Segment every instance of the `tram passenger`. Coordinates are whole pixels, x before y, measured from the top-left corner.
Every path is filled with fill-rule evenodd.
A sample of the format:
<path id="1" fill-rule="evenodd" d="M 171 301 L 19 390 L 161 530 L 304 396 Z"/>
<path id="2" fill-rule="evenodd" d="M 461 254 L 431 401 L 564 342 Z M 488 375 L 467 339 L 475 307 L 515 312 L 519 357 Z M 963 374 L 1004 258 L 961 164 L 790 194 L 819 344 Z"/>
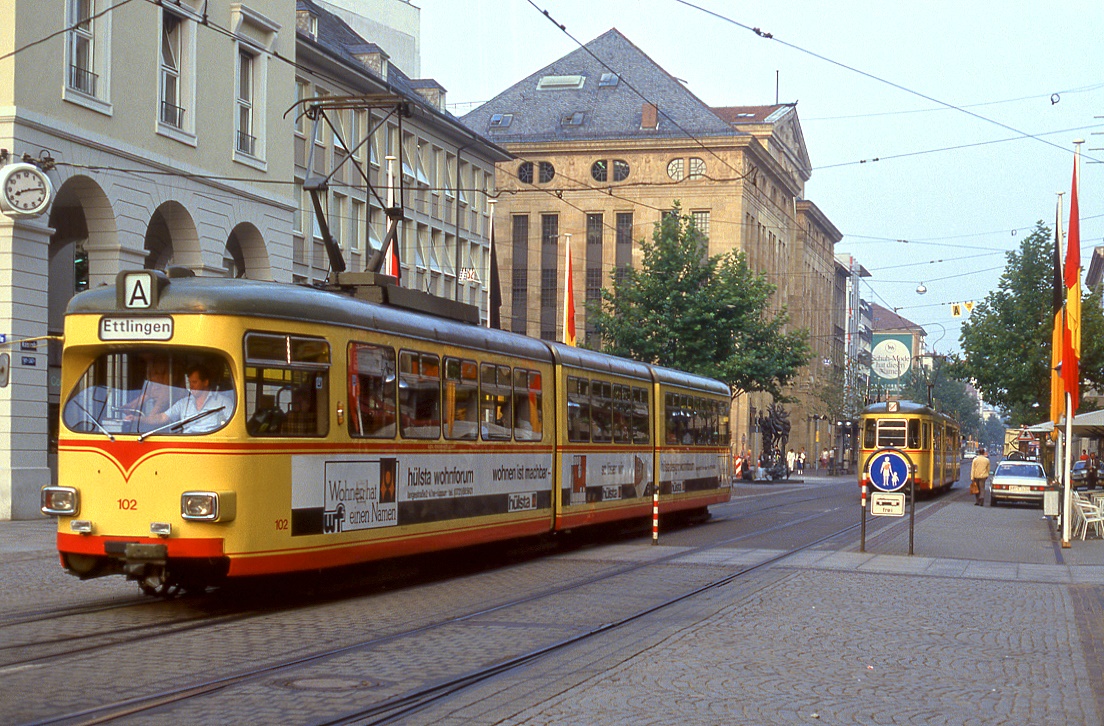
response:
<path id="1" fill-rule="evenodd" d="M 186 434 L 207 432 L 218 428 L 229 418 L 233 404 L 224 393 L 211 390 L 211 376 L 209 367 L 201 362 L 187 367 L 188 395 L 178 400 L 163 413 L 150 415 L 146 419 L 149 424 L 156 427 L 175 421 L 186 421 L 200 413 L 211 411 L 210 414 L 184 424 L 180 430 Z"/>

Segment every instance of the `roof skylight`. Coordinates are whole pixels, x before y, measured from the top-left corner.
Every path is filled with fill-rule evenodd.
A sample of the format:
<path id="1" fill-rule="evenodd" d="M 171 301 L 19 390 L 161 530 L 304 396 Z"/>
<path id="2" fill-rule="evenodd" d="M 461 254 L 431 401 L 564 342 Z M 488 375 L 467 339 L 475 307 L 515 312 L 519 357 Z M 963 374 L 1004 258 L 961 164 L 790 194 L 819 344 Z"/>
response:
<path id="1" fill-rule="evenodd" d="M 537 87 L 538 90 L 555 90 L 580 89 L 585 85 L 586 76 L 582 75 L 548 75 L 540 78 Z"/>

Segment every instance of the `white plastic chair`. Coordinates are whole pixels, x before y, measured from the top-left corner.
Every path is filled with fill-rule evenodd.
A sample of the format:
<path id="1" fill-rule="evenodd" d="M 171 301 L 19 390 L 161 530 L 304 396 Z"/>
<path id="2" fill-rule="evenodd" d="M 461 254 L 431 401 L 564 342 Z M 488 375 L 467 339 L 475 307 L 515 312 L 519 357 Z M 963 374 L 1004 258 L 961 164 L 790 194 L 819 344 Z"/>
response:
<path id="1" fill-rule="evenodd" d="M 1079 495 L 1074 495 L 1073 503 L 1078 515 L 1078 525 L 1080 529 L 1082 541 L 1086 539 L 1088 528 L 1091 523 L 1098 537 L 1104 537 L 1104 514 L 1099 507 L 1095 506 Z"/>

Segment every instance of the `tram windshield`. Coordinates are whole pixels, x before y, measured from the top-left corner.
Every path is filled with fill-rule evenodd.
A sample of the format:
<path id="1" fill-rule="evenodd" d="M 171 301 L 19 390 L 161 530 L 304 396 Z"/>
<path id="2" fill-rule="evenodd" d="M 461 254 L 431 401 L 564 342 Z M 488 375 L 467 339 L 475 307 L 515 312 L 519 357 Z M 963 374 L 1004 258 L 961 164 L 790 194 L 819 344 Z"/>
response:
<path id="1" fill-rule="evenodd" d="M 221 356 L 190 350 L 158 348 L 110 352 L 100 356 L 89 366 L 66 402 L 62 414 L 63 423 L 70 430 L 81 433 L 99 433 L 109 437 L 119 434 L 135 434 L 142 438 L 154 435 L 187 435 L 204 434 L 222 428 L 232 417 L 236 404 L 236 395 L 228 364 Z"/>

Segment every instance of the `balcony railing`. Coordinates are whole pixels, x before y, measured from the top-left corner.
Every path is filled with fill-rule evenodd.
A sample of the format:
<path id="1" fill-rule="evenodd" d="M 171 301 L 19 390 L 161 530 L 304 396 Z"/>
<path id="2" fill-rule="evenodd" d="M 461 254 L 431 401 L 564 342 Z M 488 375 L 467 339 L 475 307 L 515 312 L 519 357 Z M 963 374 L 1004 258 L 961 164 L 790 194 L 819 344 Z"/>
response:
<path id="1" fill-rule="evenodd" d="M 87 69 L 76 65 L 69 65 L 69 87 L 76 90 L 91 96 L 95 96 L 98 75 Z"/>
<path id="2" fill-rule="evenodd" d="M 175 105 L 167 101 L 162 101 L 161 104 L 160 116 L 161 122 L 179 129 L 183 129 L 183 121 L 185 112 L 184 108 Z"/>

